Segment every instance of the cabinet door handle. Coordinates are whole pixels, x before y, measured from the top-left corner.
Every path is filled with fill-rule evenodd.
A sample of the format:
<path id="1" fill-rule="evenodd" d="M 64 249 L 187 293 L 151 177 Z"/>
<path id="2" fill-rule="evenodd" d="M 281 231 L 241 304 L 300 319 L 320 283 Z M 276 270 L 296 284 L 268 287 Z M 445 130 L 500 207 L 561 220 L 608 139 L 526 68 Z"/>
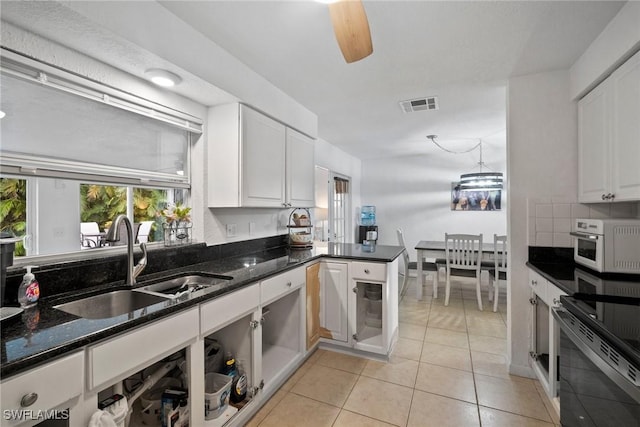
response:
<path id="1" fill-rule="evenodd" d="M 368 269 L 364 269 L 364 273 L 367 274 L 371 273 L 370 272 L 370 270 Z"/>
<path id="2" fill-rule="evenodd" d="M 533 286 L 537 286 L 537 281 L 535 280 L 531 280 L 532 287 Z"/>
<path id="3" fill-rule="evenodd" d="M 615 194 L 613 193 L 610 194 L 610 198 L 612 201 L 615 197 Z"/>
<path id="4" fill-rule="evenodd" d="M 291 287 L 292 286 L 292 282 L 287 282 L 286 285 L 287 287 Z"/>
<path id="5" fill-rule="evenodd" d="M 602 197 L 601 195 L 602 200 L 606 200 L 607 199 L 607 195 L 603 194 L 602 193 Z"/>
<path id="6" fill-rule="evenodd" d="M 21 398 L 20 403 L 21 407 L 28 407 L 32 405 L 36 402 L 38 398 L 38 394 L 34 392 L 26 394 Z"/>
<path id="7" fill-rule="evenodd" d="M 553 298 L 553 302 L 554 306 L 560 306 L 562 305 L 560 299 L 558 298 Z"/>

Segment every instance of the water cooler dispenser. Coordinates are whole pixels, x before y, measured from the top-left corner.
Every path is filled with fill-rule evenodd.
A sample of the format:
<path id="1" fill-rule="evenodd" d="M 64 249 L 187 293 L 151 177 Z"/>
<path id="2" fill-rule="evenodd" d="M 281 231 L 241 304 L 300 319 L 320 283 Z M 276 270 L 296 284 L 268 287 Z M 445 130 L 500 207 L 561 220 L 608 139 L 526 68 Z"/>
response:
<path id="1" fill-rule="evenodd" d="M 376 224 L 376 215 L 375 206 L 362 206 L 361 213 L 360 223 L 357 242 L 366 245 L 375 245 L 378 238 L 378 227 Z"/>

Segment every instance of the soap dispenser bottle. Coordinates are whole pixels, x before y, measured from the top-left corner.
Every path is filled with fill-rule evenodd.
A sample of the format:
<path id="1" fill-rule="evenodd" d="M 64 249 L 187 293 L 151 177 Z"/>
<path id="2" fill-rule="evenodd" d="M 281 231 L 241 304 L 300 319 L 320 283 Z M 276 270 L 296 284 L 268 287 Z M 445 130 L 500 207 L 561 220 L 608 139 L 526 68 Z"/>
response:
<path id="1" fill-rule="evenodd" d="M 18 302 L 22 308 L 28 308 L 35 305 L 37 303 L 40 294 L 39 285 L 34 275 L 30 270 L 36 266 L 26 266 L 27 272 L 24 276 L 18 290 Z"/>

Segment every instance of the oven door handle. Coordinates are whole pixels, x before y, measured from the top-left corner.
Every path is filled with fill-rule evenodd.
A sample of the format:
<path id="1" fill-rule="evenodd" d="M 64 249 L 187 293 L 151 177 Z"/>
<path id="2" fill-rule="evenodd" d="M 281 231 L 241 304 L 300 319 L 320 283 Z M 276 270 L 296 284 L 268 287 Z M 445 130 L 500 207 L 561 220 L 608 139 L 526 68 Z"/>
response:
<path id="1" fill-rule="evenodd" d="M 585 233 L 577 232 L 573 232 L 573 231 L 569 233 L 569 234 L 575 237 L 583 239 L 596 240 L 598 240 L 601 236 L 602 235 Z"/>
<path id="2" fill-rule="evenodd" d="M 579 350 L 611 380 L 637 402 L 640 403 L 640 387 L 638 387 L 612 367 L 600 356 L 586 344 L 582 340 L 568 325 L 565 319 L 567 311 L 564 307 L 556 307 L 552 309 L 552 315 L 558 322 L 561 329 Z M 562 354 L 559 355 L 562 359 Z"/>

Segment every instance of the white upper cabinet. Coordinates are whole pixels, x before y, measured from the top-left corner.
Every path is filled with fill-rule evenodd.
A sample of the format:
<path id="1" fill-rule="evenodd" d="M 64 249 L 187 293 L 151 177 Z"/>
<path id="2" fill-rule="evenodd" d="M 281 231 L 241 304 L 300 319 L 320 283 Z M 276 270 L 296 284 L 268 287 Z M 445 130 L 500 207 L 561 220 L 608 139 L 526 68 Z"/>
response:
<path id="1" fill-rule="evenodd" d="M 315 174 L 314 147 L 313 140 L 302 134 L 292 129 L 286 128 L 286 202 L 289 207 L 303 207 L 310 208 L 314 207 L 315 188 L 314 183 Z"/>
<path id="2" fill-rule="evenodd" d="M 238 104 L 229 104 L 211 108 L 209 115 L 208 144 L 208 207 L 313 207 L 313 184 L 314 162 L 313 140 L 266 116 L 244 105 Z"/>
<path id="3" fill-rule="evenodd" d="M 579 138 L 579 167 L 578 194 L 580 202 L 640 201 L 640 51 L 621 66 L 610 76 L 582 99 L 578 102 Z"/>
<path id="4" fill-rule="evenodd" d="M 612 76 L 612 126 L 611 175 L 612 193 L 617 201 L 632 200 L 640 200 L 640 51 L 619 68 Z"/>

